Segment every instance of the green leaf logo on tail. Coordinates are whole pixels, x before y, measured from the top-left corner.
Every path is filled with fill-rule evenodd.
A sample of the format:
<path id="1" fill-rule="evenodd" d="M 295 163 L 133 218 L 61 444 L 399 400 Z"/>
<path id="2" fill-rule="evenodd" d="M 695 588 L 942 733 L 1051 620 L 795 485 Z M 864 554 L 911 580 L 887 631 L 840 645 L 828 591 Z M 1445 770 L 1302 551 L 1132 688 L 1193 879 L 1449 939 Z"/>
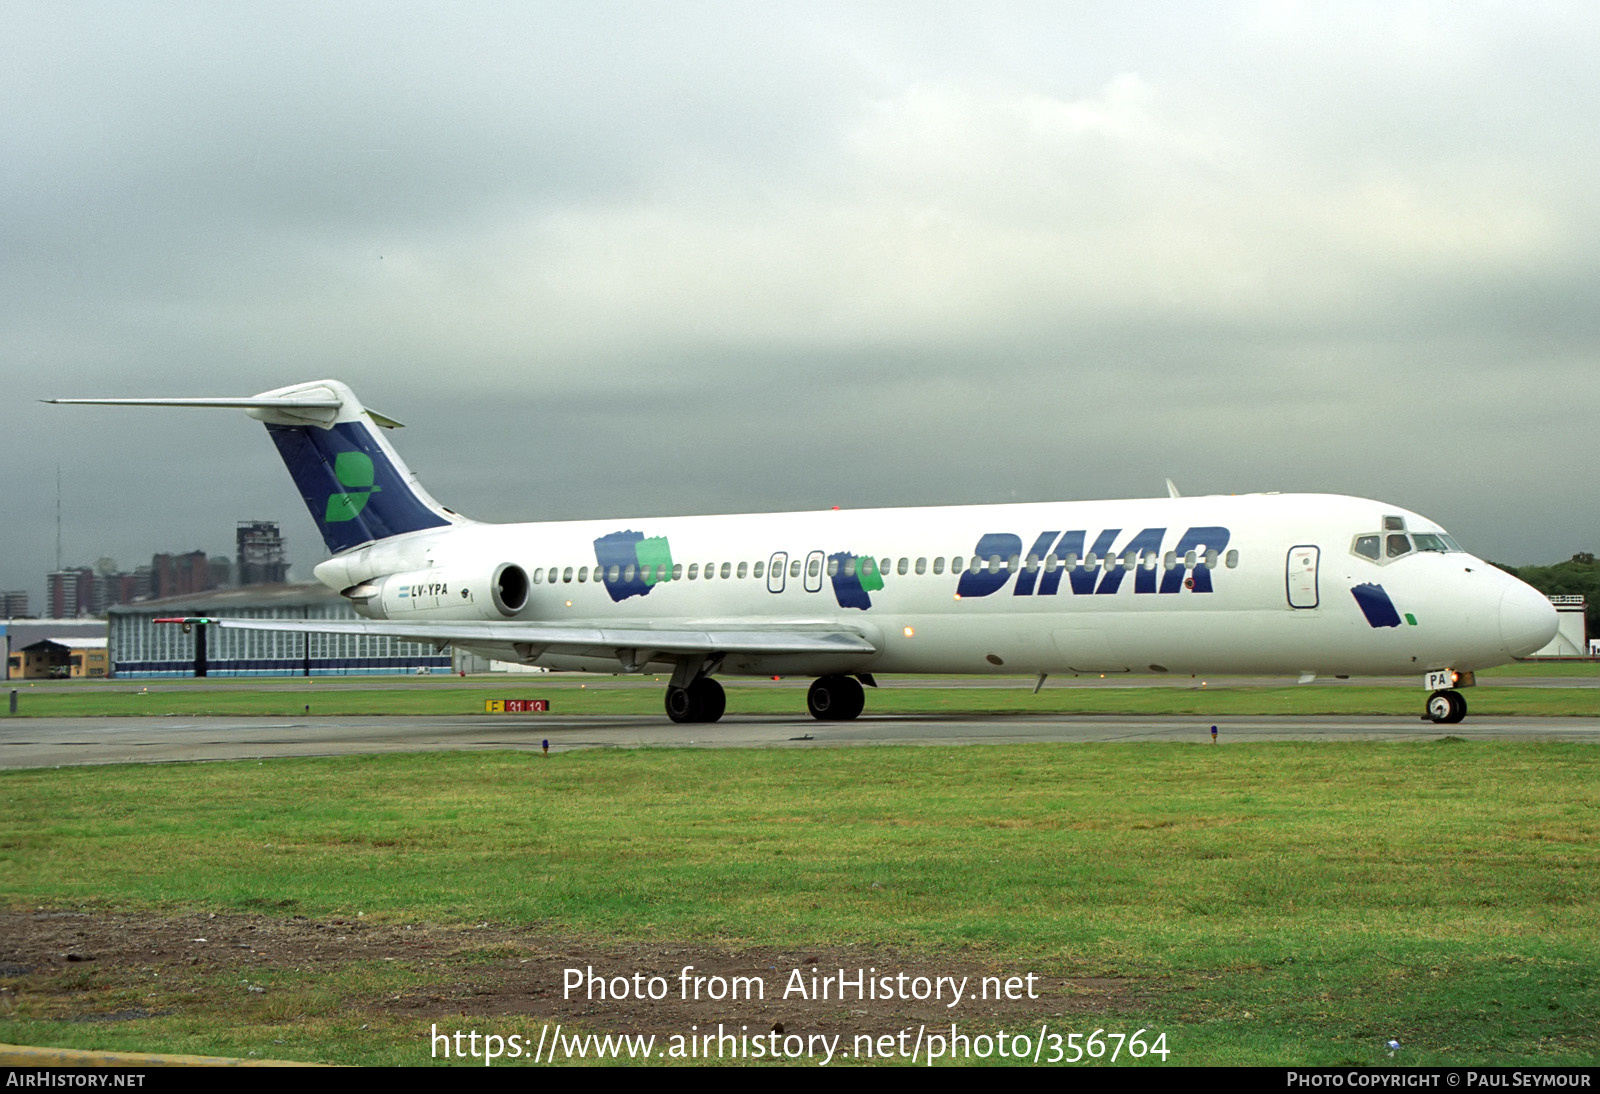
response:
<path id="1" fill-rule="evenodd" d="M 336 454 L 334 469 L 337 480 L 348 492 L 331 494 L 328 499 L 324 519 L 324 523 L 337 523 L 353 520 L 365 507 L 372 493 L 382 488 L 374 486 L 375 475 L 373 462 L 367 454 L 357 451 L 347 451 Z"/>

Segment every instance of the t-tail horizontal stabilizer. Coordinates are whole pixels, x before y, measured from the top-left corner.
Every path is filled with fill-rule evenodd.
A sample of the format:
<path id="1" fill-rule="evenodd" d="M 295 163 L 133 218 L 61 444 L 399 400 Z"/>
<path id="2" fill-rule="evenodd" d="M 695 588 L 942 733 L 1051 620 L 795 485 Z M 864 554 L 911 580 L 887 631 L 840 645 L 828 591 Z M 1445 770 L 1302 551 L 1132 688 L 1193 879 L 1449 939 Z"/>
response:
<path id="1" fill-rule="evenodd" d="M 330 551 L 335 553 L 373 541 L 463 521 L 430 497 L 376 427 L 397 428 L 401 423 L 363 407 L 349 387 L 337 381 L 324 380 L 272 390 L 252 397 L 51 399 L 49 403 L 130 406 L 163 406 L 242 409 L 265 423 Z"/>

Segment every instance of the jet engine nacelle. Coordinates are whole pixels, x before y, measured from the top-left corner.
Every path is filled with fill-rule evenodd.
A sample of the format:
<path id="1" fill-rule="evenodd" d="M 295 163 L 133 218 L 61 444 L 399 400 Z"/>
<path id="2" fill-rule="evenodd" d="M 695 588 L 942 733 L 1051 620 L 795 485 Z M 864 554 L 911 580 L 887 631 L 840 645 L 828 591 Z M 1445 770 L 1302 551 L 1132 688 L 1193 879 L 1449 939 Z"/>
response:
<path id="1" fill-rule="evenodd" d="M 399 619 L 425 617 L 444 619 L 497 619 L 513 617 L 527 604 L 530 585 L 527 573 L 519 565 L 504 563 L 493 566 L 436 568 L 389 575 L 343 590 L 359 614 L 371 619 Z"/>

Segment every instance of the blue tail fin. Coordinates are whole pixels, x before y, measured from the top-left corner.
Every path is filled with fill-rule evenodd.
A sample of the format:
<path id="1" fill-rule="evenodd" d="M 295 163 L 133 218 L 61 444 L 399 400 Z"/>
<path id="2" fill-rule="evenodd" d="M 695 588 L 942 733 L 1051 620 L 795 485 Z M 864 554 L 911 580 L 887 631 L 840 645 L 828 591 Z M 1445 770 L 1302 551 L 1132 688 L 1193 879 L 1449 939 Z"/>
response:
<path id="1" fill-rule="evenodd" d="M 133 406 L 218 407 L 243 409 L 265 423 L 331 553 L 394 536 L 468 521 L 441 506 L 426 492 L 376 427 L 397 427 L 400 423 L 364 408 L 349 387 L 337 381 L 325 380 L 277 389 L 250 397 L 48 399 L 49 403 Z"/>
<path id="2" fill-rule="evenodd" d="M 399 425 L 388 418 L 367 412 L 347 386 L 336 381 L 320 381 L 263 393 L 249 412 L 264 422 L 330 551 L 335 553 L 373 541 L 460 521 L 430 497 L 378 430 L 375 424 Z M 318 399 L 308 407 L 291 405 L 294 399 Z"/>

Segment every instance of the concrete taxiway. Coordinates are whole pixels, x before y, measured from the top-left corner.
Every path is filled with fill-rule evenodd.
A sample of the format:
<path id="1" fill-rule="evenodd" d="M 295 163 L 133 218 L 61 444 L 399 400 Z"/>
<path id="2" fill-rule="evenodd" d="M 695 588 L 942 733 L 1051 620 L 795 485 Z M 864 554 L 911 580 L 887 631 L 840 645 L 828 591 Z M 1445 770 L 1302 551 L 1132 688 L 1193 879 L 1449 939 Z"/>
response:
<path id="1" fill-rule="evenodd" d="M 771 747 L 804 748 L 850 746 L 1169 741 L 1211 746 L 1210 720 L 1188 716 L 1090 716 L 1050 715 L 869 715 L 848 723 L 820 723 L 804 717 L 732 716 L 714 724 L 676 725 L 659 716 L 470 715 L 295 718 L 170 717 L 22 719 L 0 722 L 0 768 L 12 769 L 87 764 L 170 762 L 452 750 L 541 750 L 546 739 L 552 752 L 583 748 L 684 747 Z M 1425 741 L 1451 736 L 1472 740 L 1554 741 L 1600 743 L 1600 718 L 1472 717 L 1455 726 L 1438 726 L 1414 717 L 1257 716 L 1231 718 L 1219 723 L 1219 746 L 1256 741 Z"/>

